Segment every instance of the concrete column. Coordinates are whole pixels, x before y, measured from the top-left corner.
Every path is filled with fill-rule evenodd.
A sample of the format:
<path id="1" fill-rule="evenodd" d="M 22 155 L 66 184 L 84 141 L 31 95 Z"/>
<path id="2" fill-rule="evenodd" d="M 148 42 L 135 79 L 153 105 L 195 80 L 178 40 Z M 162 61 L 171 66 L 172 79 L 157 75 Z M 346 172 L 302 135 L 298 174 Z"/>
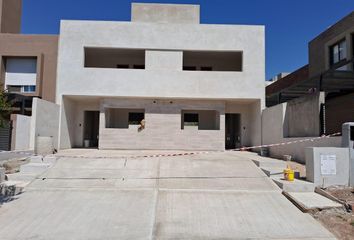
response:
<path id="1" fill-rule="evenodd" d="M 342 147 L 349 148 L 349 156 L 350 162 L 349 166 L 350 172 L 350 186 L 354 186 L 354 122 L 349 122 L 351 123 L 346 123 L 342 125 Z"/>

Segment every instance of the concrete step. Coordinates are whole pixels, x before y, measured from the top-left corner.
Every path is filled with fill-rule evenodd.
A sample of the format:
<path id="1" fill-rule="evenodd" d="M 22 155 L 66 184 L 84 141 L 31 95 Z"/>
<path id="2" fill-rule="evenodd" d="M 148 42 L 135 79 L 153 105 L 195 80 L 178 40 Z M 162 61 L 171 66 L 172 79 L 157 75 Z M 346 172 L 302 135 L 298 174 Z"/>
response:
<path id="1" fill-rule="evenodd" d="M 37 156 L 31 156 L 30 159 L 30 163 L 43 163 L 43 156 L 39 155 Z"/>
<path id="2" fill-rule="evenodd" d="M 285 168 L 275 167 L 262 167 L 261 170 L 269 177 L 275 175 L 283 175 L 283 172 Z"/>
<path id="3" fill-rule="evenodd" d="M 37 174 L 24 174 L 20 172 L 12 174 L 7 174 L 7 179 L 10 181 L 17 181 L 30 182 L 34 180 L 37 176 Z"/>
<path id="4" fill-rule="evenodd" d="M 274 182 L 282 189 L 287 192 L 314 192 L 315 186 L 313 183 L 296 179 L 293 181 L 292 182 L 284 180 L 282 176 L 275 175 L 271 177 Z"/>
<path id="5" fill-rule="evenodd" d="M 320 210 L 332 208 L 343 208 L 342 204 L 338 203 L 323 196 L 314 192 L 286 192 L 288 193 L 284 193 L 284 195 L 304 212 L 307 212 L 311 210 Z"/>
<path id="6" fill-rule="evenodd" d="M 48 169 L 51 165 L 52 164 L 46 163 L 27 163 L 29 164 L 22 165 L 20 168 L 20 173 L 23 174 L 33 174 L 38 175 L 42 173 Z"/>
<path id="7" fill-rule="evenodd" d="M 262 168 L 270 168 L 268 167 L 277 168 L 281 168 L 285 169 L 287 165 L 285 161 L 281 160 L 274 159 L 268 158 L 262 158 L 260 157 L 256 159 L 251 160 L 259 167 Z"/>
<path id="8" fill-rule="evenodd" d="M 24 189 L 28 184 L 28 182 L 16 181 L 6 181 L 0 184 L 0 194 L 5 197 L 18 195 L 18 194 L 22 193 Z"/>

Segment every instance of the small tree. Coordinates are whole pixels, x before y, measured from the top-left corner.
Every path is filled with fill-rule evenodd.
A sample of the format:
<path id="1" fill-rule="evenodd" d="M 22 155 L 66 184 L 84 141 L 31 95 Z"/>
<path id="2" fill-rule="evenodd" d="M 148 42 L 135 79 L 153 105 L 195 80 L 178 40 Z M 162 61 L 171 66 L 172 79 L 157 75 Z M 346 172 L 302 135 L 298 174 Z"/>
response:
<path id="1" fill-rule="evenodd" d="M 2 85 L 0 85 L 0 128 L 3 128 L 5 125 L 6 121 L 9 117 L 11 110 L 11 105 L 8 101 L 5 90 L 4 89 Z"/>

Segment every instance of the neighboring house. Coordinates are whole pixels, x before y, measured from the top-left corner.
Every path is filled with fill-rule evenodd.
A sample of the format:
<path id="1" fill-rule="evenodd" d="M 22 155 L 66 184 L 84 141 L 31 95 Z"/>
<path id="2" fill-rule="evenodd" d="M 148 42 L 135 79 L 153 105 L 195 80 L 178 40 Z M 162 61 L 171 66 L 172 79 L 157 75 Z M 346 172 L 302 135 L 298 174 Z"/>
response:
<path id="1" fill-rule="evenodd" d="M 222 150 L 261 143 L 261 112 L 264 107 L 265 53 L 264 26 L 226 25 L 200 24 L 199 5 L 147 4 L 132 4 L 132 22 L 84 21 L 62 21 L 60 31 L 56 101 L 61 107 L 60 120 L 59 149 L 88 146 L 103 149 L 147 149 Z"/>
<path id="2" fill-rule="evenodd" d="M 56 71 L 57 65 L 58 36 L 52 35 L 28 35 L 20 34 L 21 20 L 22 0 L 0 0 L 0 84 L 8 93 L 8 97 L 12 104 L 12 113 L 31 116 L 32 112 L 32 99 L 36 97 L 53 102 L 55 101 Z M 3 130 L 9 134 L 2 134 L 2 139 L 0 139 L 0 150 L 7 150 L 11 148 L 11 126 L 8 130 Z M 16 127 L 12 132 L 12 141 L 14 141 L 16 133 Z M 17 115 L 13 115 L 11 119 L 15 124 Z"/>
<path id="3" fill-rule="evenodd" d="M 301 68 L 266 87 L 266 103 L 267 107 L 273 106 L 277 104 L 290 101 L 294 99 L 310 95 L 319 92 L 324 92 L 324 101 L 322 101 L 321 114 L 317 117 L 321 123 L 321 134 L 330 134 L 340 132 L 343 122 L 354 122 L 354 73 L 353 69 L 354 65 L 354 12 L 353 12 L 323 32 L 309 43 L 309 64 Z"/>

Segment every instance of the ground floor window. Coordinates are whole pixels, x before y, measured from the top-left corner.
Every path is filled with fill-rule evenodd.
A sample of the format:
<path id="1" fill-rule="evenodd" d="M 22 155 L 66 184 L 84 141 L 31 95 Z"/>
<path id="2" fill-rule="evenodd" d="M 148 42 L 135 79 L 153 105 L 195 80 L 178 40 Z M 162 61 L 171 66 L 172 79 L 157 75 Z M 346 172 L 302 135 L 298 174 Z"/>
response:
<path id="1" fill-rule="evenodd" d="M 187 129 L 194 128 L 200 130 L 220 130 L 220 114 L 218 111 L 212 110 L 182 110 L 181 117 L 181 129 Z"/>
<path id="2" fill-rule="evenodd" d="M 136 109 L 114 108 L 107 108 L 105 111 L 106 124 L 106 128 L 129 128 L 130 125 L 140 125 L 143 120 L 144 120 L 145 116 L 145 110 L 143 109 Z"/>

